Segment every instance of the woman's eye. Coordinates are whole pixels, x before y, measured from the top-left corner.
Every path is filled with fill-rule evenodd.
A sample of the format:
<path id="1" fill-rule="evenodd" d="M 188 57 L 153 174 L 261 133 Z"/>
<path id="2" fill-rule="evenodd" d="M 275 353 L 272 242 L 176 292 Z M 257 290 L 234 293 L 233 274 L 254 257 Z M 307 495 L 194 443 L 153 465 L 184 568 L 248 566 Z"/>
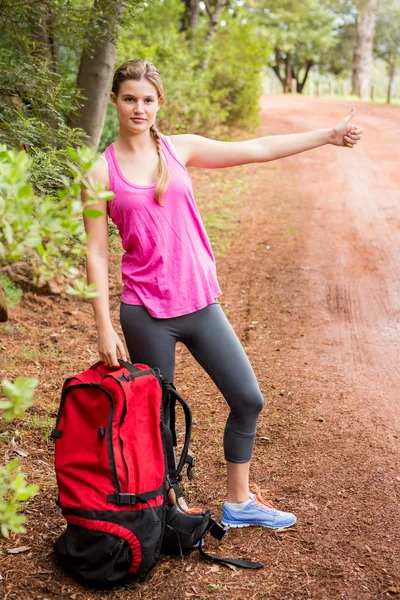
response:
<path id="1" fill-rule="evenodd" d="M 149 98 L 147 99 L 146 100 L 147 103 L 152 103 L 153 101 L 153 99 Z"/>

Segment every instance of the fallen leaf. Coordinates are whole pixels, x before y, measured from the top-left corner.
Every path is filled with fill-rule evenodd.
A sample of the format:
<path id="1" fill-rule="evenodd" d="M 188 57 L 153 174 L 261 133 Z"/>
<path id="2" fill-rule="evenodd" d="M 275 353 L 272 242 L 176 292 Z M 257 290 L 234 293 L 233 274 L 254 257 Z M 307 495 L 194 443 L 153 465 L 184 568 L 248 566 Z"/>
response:
<path id="1" fill-rule="evenodd" d="M 211 572 L 215 573 L 213 572 L 218 572 L 220 571 L 220 567 L 217 565 L 212 565 L 209 571 L 211 574 Z"/>
<path id="2" fill-rule="evenodd" d="M 16 452 L 19 455 L 25 458 L 29 456 L 29 453 L 21 449 L 17 449 Z"/>
<path id="3" fill-rule="evenodd" d="M 22 546 L 20 547 L 12 548 L 8 549 L 8 553 L 11 554 L 16 554 L 28 551 L 29 549 L 30 551 L 30 547 L 26 546 Z"/>
<path id="4" fill-rule="evenodd" d="M 387 591 L 392 594 L 400 594 L 400 588 L 398 587 L 389 587 Z"/>

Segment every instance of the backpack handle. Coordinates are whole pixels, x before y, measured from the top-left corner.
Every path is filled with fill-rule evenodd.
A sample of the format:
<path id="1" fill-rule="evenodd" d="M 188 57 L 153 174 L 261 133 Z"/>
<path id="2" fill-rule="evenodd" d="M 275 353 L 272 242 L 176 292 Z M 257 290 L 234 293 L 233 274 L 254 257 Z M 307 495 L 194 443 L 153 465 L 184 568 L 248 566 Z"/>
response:
<path id="1" fill-rule="evenodd" d="M 136 367 L 132 364 L 129 362 L 121 360 L 123 359 L 118 359 L 118 361 L 122 367 L 126 368 L 131 374 L 135 375 L 140 372 L 143 370 Z"/>

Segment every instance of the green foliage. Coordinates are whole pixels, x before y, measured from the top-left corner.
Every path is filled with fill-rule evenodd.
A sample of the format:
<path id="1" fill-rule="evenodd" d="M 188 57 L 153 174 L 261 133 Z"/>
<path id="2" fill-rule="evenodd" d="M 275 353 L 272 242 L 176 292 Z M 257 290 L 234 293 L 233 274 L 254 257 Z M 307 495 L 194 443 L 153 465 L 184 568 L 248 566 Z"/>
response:
<path id="1" fill-rule="evenodd" d="M 2 411 L 2 415 L 7 421 L 11 421 L 14 419 L 19 419 L 23 418 L 25 411 L 33 404 L 32 399 L 34 390 L 38 383 L 38 380 L 33 378 L 28 378 L 21 376 L 16 379 L 13 383 L 6 379 L 2 381 L 1 386 L 3 392 L 6 397 L 6 400 L 0 400 L 0 410 Z"/>
<path id="2" fill-rule="evenodd" d="M 71 77 L 79 65 L 79 57 L 76 52 L 83 44 L 84 6 L 88 2 L 69 0 L 60 0 L 50 3 L 15 2 L 4 0 L 1 8 L 0 25 L 2 34 L 0 38 L 0 101 L 2 105 L 0 120 L 0 143 L 16 149 L 26 149 L 33 159 L 30 181 L 37 193 L 44 194 L 51 193 L 63 185 L 62 179 L 69 175 L 65 147 L 84 143 L 85 137 L 83 131 L 67 127 L 67 118 L 71 110 L 77 106 L 76 78 Z M 79 27 L 74 16 L 77 12 L 81 21 Z"/>
<path id="3" fill-rule="evenodd" d="M 68 149 L 69 158 L 68 165 L 71 175 L 71 181 L 63 177 L 64 187 L 57 190 L 56 194 L 41 197 L 35 194 L 29 180 L 29 176 L 33 161 L 24 151 L 16 152 L 0 145 L 0 262 L 25 258 L 32 266 L 36 283 L 39 287 L 53 278 L 76 280 L 78 273 L 75 263 L 86 253 L 86 236 L 82 220 L 82 203 L 80 197 L 82 187 L 87 187 L 92 195 L 91 202 L 95 202 L 97 198 L 108 199 L 112 197 L 112 193 L 105 191 L 101 185 L 86 181 L 82 173 L 90 168 L 95 158 L 95 152 L 86 148 Z M 68 291 L 92 299 L 94 291 L 84 280 L 77 280 Z"/>
<path id="4" fill-rule="evenodd" d="M 27 486 L 24 476 L 20 469 L 18 459 L 14 459 L 4 466 L 0 466 L 0 532 L 4 537 L 8 537 L 10 532 L 17 533 L 21 533 L 25 531 L 23 524 L 26 518 L 18 513 L 22 503 L 37 494 L 38 487 L 34 485 Z"/>
<path id="5" fill-rule="evenodd" d="M 205 41 L 209 24 L 204 13 L 197 29 L 189 35 L 180 30 L 184 6 L 182 0 L 154 0 L 150 3 L 138 5 L 133 28 L 123 24 L 118 47 L 117 65 L 134 58 L 142 58 L 154 63 L 162 76 L 166 95 L 166 102 L 157 115 L 157 123 L 160 130 L 170 134 L 187 132 L 217 135 L 224 133 L 227 125 L 252 126 L 257 122 L 258 108 L 258 99 L 261 89 L 261 77 L 267 43 L 257 41 L 255 26 L 251 23 L 244 23 L 239 15 L 224 13 L 225 27 L 220 27 L 212 43 L 207 46 L 209 61 L 207 70 L 202 67 L 206 54 Z M 100 145 L 102 149 L 114 140 L 118 133 L 118 124 L 113 107 L 109 104 L 107 116 Z"/>
<path id="6" fill-rule="evenodd" d="M 6 465 L 0 467 L 0 533 L 7 538 L 10 532 L 19 533 L 26 531 L 22 525 L 26 520 L 24 516 L 18 514 L 22 502 L 34 496 L 38 490 L 37 486 L 31 485 L 27 486 L 24 475 L 20 471 L 18 459 L 14 459 Z M 35 388 L 39 380 L 33 378 L 19 377 L 13 382 L 4 379 L 0 385 L 6 400 L 0 400 L 0 409 L 5 420 L 10 421 L 23 418 L 25 412 L 32 404 L 32 399 Z"/>
<path id="7" fill-rule="evenodd" d="M 211 54 L 210 66 L 211 86 L 214 91 L 219 94 L 219 106 L 226 114 L 226 124 L 241 127 L 254 128 L 259 123 L 259 99 L 262 89 L 261 77 L 265 63 L 265 58 L 270 52 L 271 47 L 269 41 L 265 38 L 259 39 L 256 34 L 256 29 L 253 22 L 242 19 L 241 15 L 234 15 L 226 17 L 226 26 L 220 28 L 216 36 Z"/>
<path id="8" fill-rule="evenodd" d="M 3 277 L 5 278 L 0 279 L 0 284 L 3 288 L 5 292 L 7 300 L 7 304 L 9 308 L 13 308 L 20 302 L 23 292 L 21 288 L 7 278 Z"/>
<path id="9" fill-rule="evenodd" d="M 386 63 L 389 71 L 396 71 L 400 64 L 400 5 L 398 0 L 381 0 L 378 4 L 377 16 L 375 32 L 374 49 L 375 55 Z"/>
<path id="10" fill-rule="evenodd" d="M 288 65 L 293 75 L 300 84 L 297 91 L 301 91 L 307 77 L 308 71 L 313 65 L 319 65 L 321 59 L 329 50 L 337 45 L 336 35 L 339 26 L 339 22 L 328 1 L 323 3 L 318 0 L 260 0 L 256 19 L 259 23 L 260 34 L 268 38 L 274 51 L 269 58 L 269 64 L 274 70 L 285 87 L 290 88 L 290 82 L 287 78 Z"/>

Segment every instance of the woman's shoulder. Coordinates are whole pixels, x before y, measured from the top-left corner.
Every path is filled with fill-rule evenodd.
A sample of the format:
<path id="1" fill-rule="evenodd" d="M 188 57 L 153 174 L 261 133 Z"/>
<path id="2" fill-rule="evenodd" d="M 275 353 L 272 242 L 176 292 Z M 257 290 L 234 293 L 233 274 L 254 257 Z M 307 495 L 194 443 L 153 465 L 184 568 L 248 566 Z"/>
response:
<path id="1" fill-rule="evenodd" d="M 193 134 L 174 134 L 170 136 L 165 136 L 169 142 L 172 147 L 175 154 L 184 165 L 186 165 L 190 155 L 193 145 L 193 141 L 200 136 Z"/>
<path id="2" fill-rule="evenodd" d="M 99 181 L 104 184 L 108 187 L 109 185 L 109 172 L 107 159 L 105 153 L 102 153 L 97 159 L 89 171 L 89 175 L 91 176 L 94 181 Z"/>

